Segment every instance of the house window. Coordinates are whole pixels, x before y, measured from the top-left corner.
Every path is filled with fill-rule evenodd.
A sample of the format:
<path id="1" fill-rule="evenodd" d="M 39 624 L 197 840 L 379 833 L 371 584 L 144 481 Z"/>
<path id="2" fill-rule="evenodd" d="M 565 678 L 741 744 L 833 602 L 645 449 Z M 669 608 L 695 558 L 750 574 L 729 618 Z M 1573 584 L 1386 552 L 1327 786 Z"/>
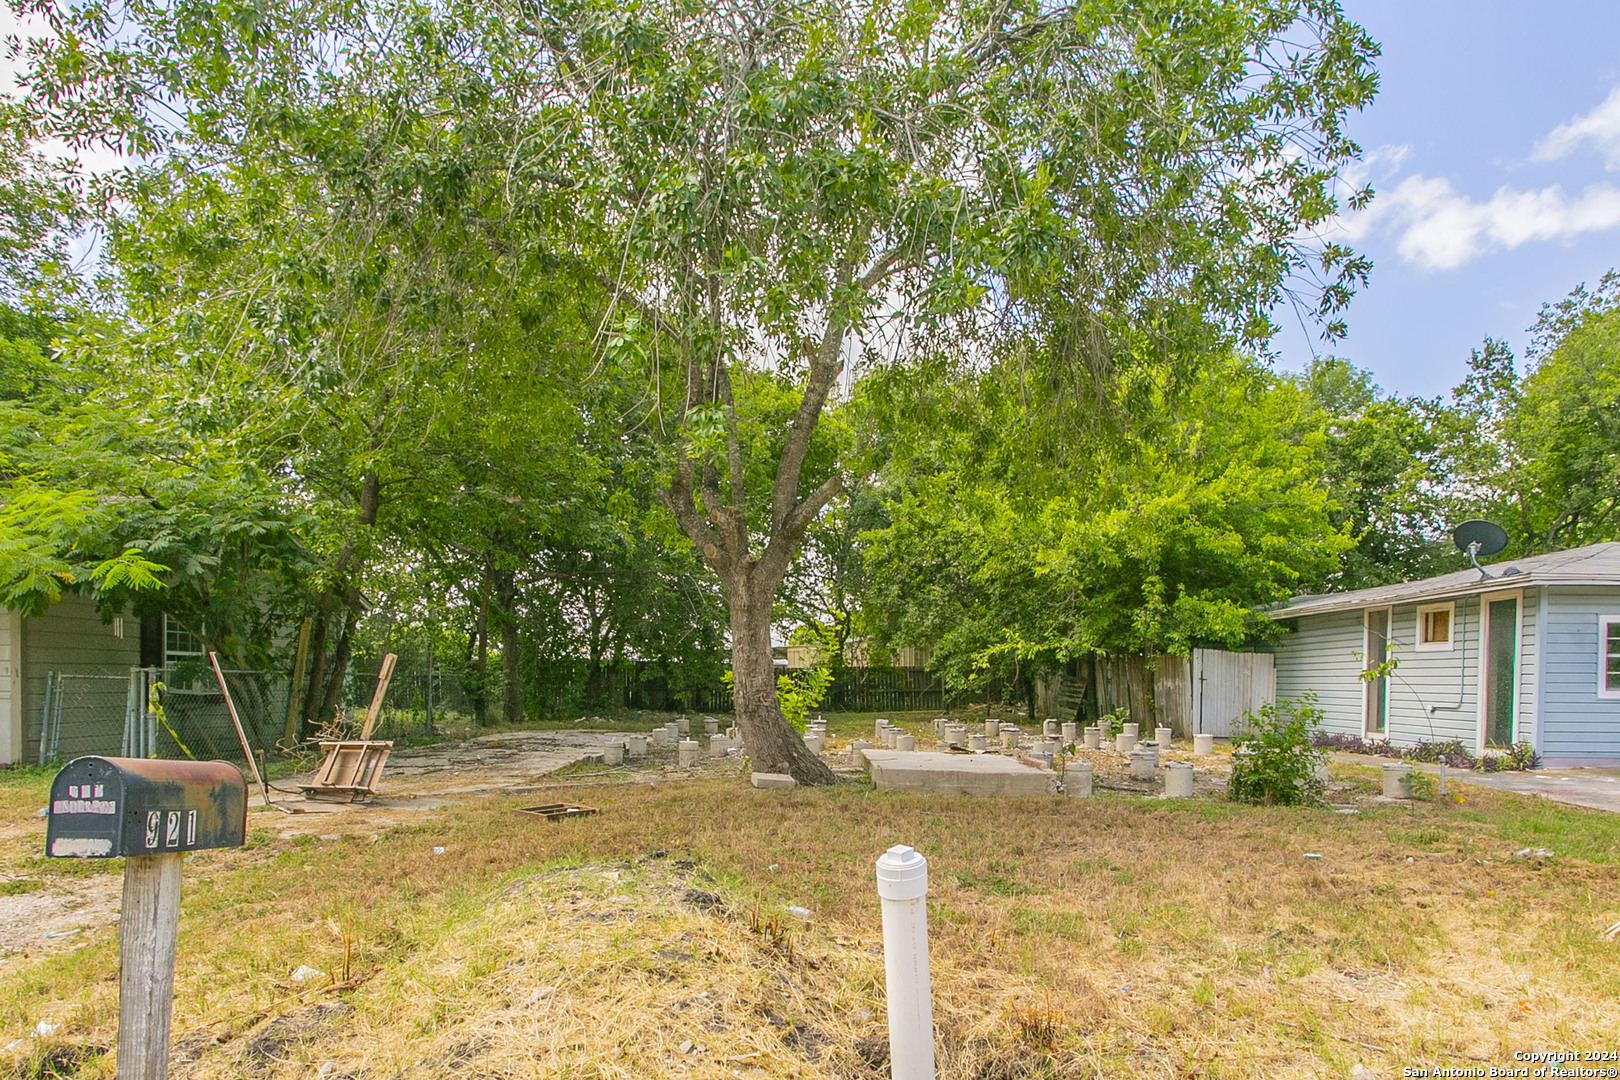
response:
<path id="1" fill-rule="evenodd" d="M 1420 606 L 1417 610 L 1417 631 L 1416 650 L 1450 650 L 1453 646 L 1454 603 L 1449 603 Z"/>
<path id="2" fill-rule="evenodd" d="M 1599 615 L 1598 620 L 1598 677 L 1597 692 L 1599 697 L 1620 698 L 1620 615 Z"/>
<path id="3" fill-rule="evenodd" d="M 173 666 L 178 662 L 182 662 L 205 659 L 205 651 L 201 640 L 177 622 L 164 615 L 164 667 Z"/>

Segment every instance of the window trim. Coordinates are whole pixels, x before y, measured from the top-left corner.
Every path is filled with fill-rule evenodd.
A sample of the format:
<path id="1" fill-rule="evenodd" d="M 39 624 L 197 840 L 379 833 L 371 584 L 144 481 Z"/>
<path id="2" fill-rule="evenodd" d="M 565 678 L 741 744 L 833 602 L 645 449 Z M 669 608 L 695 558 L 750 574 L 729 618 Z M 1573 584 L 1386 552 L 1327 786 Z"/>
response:
<path id="1" fill-rule="evenodd" d="M 1416 619 L 1414 631 L 1414 652 L 1444 652 L 1455 651 L 1457 642 L 1455 601 L 1420 605 L 1416 608 Z M 1442 641 L 1425 641 L 1423 635 L 1425 614 L 1442 610 L 1448 612 L 1448 638 Z"/>
<path id="2" fill-rule="evenodd" d="M 1388 676 L 1372 680 L 1362 679 L 1362 707 L 1359 727 L 1361 737 L 1368 742 L 1390 742 L 1392 722 L 1390 707 L 1391 703 L 1391 681 Z M 1393 623 L 1394 607 L 1374 605 L 1363 610 L 1363 671 L 1368 671 L 1373 664 L 1382 663 L 1388 658 L 1388 649 L 1394 638 Z M 1385 617 L 1385 653 L 1376 661 L 1372 660 L 1373 644 L 1372 639 L 1371 618 L 1374 612 L 1383 612 Z M 1384 729 L 1381 733 L 1368 730 L 1368 716 L 1374 695 L 1381 686 L 1383 697 Z"/>
<path id="3" fill-rule="evenodd" d="M 194 652 L 184 651 L 171 651 L 169 647 L 169 638 L 171 623 L 175 629 L 187 634 L 196 640 L 196 635 L 188 630 L 176 620 L 172 620 L 165 612 L 162 616 L 162 667 L 167 669 L 173 666 L 171 657 L 177 659 L 207 661 L 207 652 L 202 650 L 202 641 L 198 638 L 199 651 Z"/>
<path id="4" fill-rule="evenodd" d="M 1487 752 L 1489 661 L 1490 644 L 1489 633 L 1489 606 L 1493 601 L 1515 600 L 1515 609 L 1513 666 L 1514 675 L 1510 730 L 1510 744 L 1520 742 L 1521 722 L 1520 710 L 1523 706 L 1524 608 L 1524 590 L 1518 589 L 1480 593 L 1477 615 L 1478 629 L 1478 658 L 1475 690 L 1476 698 L 1477 726 L 1474 753 L 1482 755 Z"/>
<path id="5" fill-rule="evenodd" d="M 1608 629 L 1609 625 L 1620 625 L 1620 613 L 1600 613 L 1596 616 L 1597 628 L 1597 636 L 1596 697 L 1601 700 L 1620 700 L 1620 688 L 1612 690 L 1607 688 L 1607 646 Z"/>

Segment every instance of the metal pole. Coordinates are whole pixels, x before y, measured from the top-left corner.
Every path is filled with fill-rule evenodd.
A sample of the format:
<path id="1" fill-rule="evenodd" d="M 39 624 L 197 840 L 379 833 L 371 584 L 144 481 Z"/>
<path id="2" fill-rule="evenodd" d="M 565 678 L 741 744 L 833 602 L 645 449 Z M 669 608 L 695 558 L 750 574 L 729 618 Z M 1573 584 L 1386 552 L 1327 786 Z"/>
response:
<path id="1" fill-rule="evenodd" d="M 49 760 L 50 734 L 52 718 L 52 705 L 54 684 L 56 673 L 48 670 L 46 674 L 45 689 L 42 706 L 39 751 L 39 764 L 43 767 Z"/>
<path id="2" fill-rule="evenodd" d="M 120 754 L 125 757 L 132 757 L 131 747 L 136 735 L 136 668 L 131 667 L 126 693 L 126 706 Z"/>
<path id="3" fill-rule="evenodd" d="M 935 1068 L 926 916 L 927 860 L 909 846 L 897 845 L 880 856 L 875 866 L 881 903 L 892 1080 L 934 1080 Z"/>

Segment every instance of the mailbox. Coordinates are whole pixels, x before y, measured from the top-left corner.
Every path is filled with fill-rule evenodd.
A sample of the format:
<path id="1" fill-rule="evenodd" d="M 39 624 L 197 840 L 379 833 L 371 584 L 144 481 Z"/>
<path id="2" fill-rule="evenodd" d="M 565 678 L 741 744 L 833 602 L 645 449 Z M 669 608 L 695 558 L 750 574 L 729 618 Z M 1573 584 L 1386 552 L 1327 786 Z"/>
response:
<path id="1" fill-rule="evenodd" d="M 51 787 L 46 854 L 53 857 L 138 857 L 243 845 L 245 837 L 246 786 L 239 771 L 229 763 L 178 761 L 83 756 L 68 763 L 58 772 Z"/>

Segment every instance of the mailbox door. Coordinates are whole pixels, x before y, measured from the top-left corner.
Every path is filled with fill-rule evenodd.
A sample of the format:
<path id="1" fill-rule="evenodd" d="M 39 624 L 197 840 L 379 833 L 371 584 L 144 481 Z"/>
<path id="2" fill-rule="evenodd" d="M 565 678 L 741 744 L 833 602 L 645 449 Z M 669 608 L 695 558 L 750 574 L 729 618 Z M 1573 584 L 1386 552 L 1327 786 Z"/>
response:
<path id="1" fill-rule="evenodd" d="M 63 767 L 53 780 L 47 828 L 47 854 L 56 857 L 114 857 L 122 855 L 124 788 L 122 772 L 104 758 L 87 757 L 74 760 Z"/>

